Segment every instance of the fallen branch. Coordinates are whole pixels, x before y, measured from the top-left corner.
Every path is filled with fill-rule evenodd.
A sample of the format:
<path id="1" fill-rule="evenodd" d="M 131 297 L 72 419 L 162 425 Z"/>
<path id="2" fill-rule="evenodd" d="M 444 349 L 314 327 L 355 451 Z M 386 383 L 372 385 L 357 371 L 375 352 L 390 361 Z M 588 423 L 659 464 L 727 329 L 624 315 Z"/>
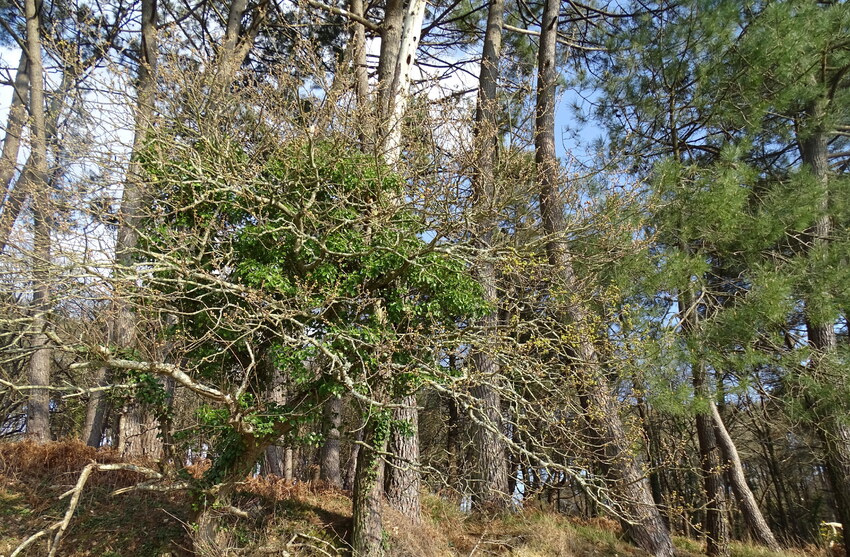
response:
<path id="1" fill-rule="evenodd" d="M 9 557 L 16 557 L 38 539 L 55 531 L 52 542 L 48 540 L 48 557 L 55 557 L 62 539 L 68 527 L 77 507 L 84 488 L 90 476 L 93 471 L 116 471 L 121 470 L 135 472 L 144 475 L 152 479 L 139 485 L 149 486 L 151 481 L 158 481 L 164 478 L 162 474 L 152 469 L 127 463 L 103 464 L 92 462 L 83 468 L 73 488 L 59 496 L 59 500 L 72 496 L 63 519 L 37 532 L 22 542 L 12 553 Z M 113 495 L 134 489 L 132 487 L 116 490 Z"/>

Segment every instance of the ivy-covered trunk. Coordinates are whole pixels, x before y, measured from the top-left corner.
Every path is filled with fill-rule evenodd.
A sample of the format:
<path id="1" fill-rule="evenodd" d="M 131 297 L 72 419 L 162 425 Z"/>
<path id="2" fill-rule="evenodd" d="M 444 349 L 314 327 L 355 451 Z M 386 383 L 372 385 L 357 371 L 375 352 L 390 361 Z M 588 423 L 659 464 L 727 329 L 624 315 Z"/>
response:
<path id="1" fill-rule="evenodd" d="M 376 412 L 369 417 L 365 426 L 364 443 L 358 452 L 353 494 L 353 529 L 352 538 L 353 556 L 358 557 L 378 557 L 383 555 L 383 527 L 381 510 L 383 495 L 384 473 L 384 460 L 382 454 L 386 449 L 390 424 L 389 415 L 385 412 Z"/>

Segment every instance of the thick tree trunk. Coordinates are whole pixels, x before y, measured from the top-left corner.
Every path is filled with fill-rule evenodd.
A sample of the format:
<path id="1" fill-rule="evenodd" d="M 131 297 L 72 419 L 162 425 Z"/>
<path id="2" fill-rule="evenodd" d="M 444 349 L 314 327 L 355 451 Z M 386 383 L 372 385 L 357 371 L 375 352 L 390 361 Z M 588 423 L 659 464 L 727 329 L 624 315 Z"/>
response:
<path id="1" fill-rule="evenodd" d="M 107 403 L 101 391 L 92 393 L 86 406 L 86 419 L 83 423 L 83 439 L 88 447 L 99 447 L 103 439 L 103 430 L 106 420 Z M 97 387 L 104 387 L 109 385 L 109 368 L 103 367 L 99 367 L 95 376 L 94 385 Z"/>
<path id="2" fill-rule="evenodd" d="M 781 547 L 777 541 L 760 510 L 755 498 L 747 483 L 742 464 L 735 445 L 720 415 L 716 405 L 712 402 L 710 408 L 716 437 L 724 460 L 727 466 L 731 485 L 745 521 L 753 537 L 760 543 L 777 552 L 781 551 Z"/>
<path id="3" fill-rule="evenodd" d="M 132 404 L 122 410 L 118 434 L 120 447 L 119 451 L 122 456 L 129 457 L 142 457 L 157 460 L 161 458 L 163 453 L 163 444 L 159 436 L 160 428 L 155 416 L 148 410 L 136 404 Z"/>
<path id="4" fill-rule="evenodd" d="M 278 445 L 270 445 L 265 451 L 263 465 L 263 471 L 265 475 L 272 475 L 283 478 L 284 474 L 284 448 Z"/>
<path id="5" fill-rule="evenodd" d="M 598 448 L 606 454 L 600 464 L 611 483 L 612 494 L 618 501 L 628 519 L 623 521 L 624 532 L 640 547 L 658 557 L 673 557 L 673 547 L 670 535 L 652 498 L 648 482 L 629 443 L 619 415 L 618 406 L 600 366 L 592 338 L 580 339 L 577 349 L 576 362 L 585 417 L 594 436 L 602 445 Z M 546 247 L 550 263 L 557 271 L 563 286 L 568 289 L 574 288 L 576 283 L 568 244 L 565 239 L 564 205 L 559 193 L 559 171 L 555 148 L 555 93 L 557 73 L 555 65 L 555 57 L 560 1 L 546 0 L 542 19 L 538 65 L 537 97 L 535 127 L 535 154 L 540 192 L 540 207 L 544 231 L 549 236 Z M 588 322 L 589 315 L 581 302 L 574 299 L 566 308 L 566 319 L 581 326 Z"/>
<path id="6" fill-rule="evenodd" d="M 398 401 L 404 406 L 393 409 L 393 421 L 398 424 L 393 426 L 389 444 L 389 468 L 386 474 L 386 496 L 389 504 L 414 523 L 419 523 L 421 519 L 420 496 L 419 448 L 418 427 L 418 413 L 416 396 L 411 394 Z"/>
<path id="7" fill-rule="evenodd" d="M 88 446 L 95 447 L 100 447 L 103 440 L 103 431 L 105 424 L 107 409 L 107 405 L 99 391 L 90 396 L 83 428 L 82 436 L 83 440 Z M 94 386 L 106 386 L 108 383 L 108 368 L 104 367 L 100 367 L 95 376 Z"/>
<path id="8" fill-rule="evenodd" d="M 381 127 L 377 131 L 383 135 L 378 145 L 384 145 L 388 132 L 388 121 L 391 110 L 391 94 L 394 76 L 397 69 L 398 58 L 401 45 L 401 38 L 404 16 L 404 0 L 387 0 L 384 10 L 385 14 L 381 34 L 380 54 L 378 62 L 377 73 L 378 80 L 377 87 L 378 116 Z"/>
<path id="9" fill-rule="evenodd" d="M 320 479 L 329 486 L 340 489 L 342 488 L 342 478 L 340 466 L 340 432 L 339 428 L 341 423 L 343 404 L 343 398 L 333 396 L 324 403 L 323 414 L 323 427 L 325 439 L 320 451 Z"/>
<path id="10" fill-rule="evenodd" d="M 706 497 L 705 522 L 706 550 L 708 555 L 725 557 L 730 555 L 729 540 L 729 525 L 727 517 L 726 500 L 726 495 L 721 465 L 720 450 L 716 439 L 713 420 L 710 415 L 701 412 L 696 415 L 696 425 L 699 444 L 701 470 L 703 478 L 703 484 Z"/>
<path id="11" fill-rule="evenodd" d="M 504 7 L 504 0 L 492 0 L 489 8 L 480 73 L 475 128 L 476 167 L 473 177 L 475 223 L 475 246 L 479 253 L 475 266 L 476 277 L 483 288 L 485 299 L 495 306 L 498 301 L 497 280 L 495 266 L 489 253 L 498 215 L 494 168 L 494 162 L 498 137 L 497 108 L 497 93 Z M 498 322 L 498 309 L 481 319 L 481 346 L 474 351 L 472 358 L 478 377 L 472 393 L 481 405 L 477 424 L 473 424 L 475 455 L 473 486 L 473 503 L 479 507 L 505 507 L 509 504 L 507 464 L 502 428 L 501 404 L 499 392 L 499 368 L 494 356 Z"/>
<path id="12" fill-rule="evenodd" d="M 844 547 L 850 557 L 850 430 L 843 420 L 843 416 L 834 416 L 835 409 L 822 410 L 814 408 L 817 418 L 816 428 L 822 443 L 838 519 L 843 525 Z M 829 211 L 829 179 L 828 140 L 823 121 L 828 99 L 822 98 L 811 103 L 806 114 L 806 135 L 800 141 L 802 161 L 825 188 L 818 207 L 820 212 L 809 234 L 810 257 L 816 257 L 829 243 L 832 233 L 832 223 Z M 816 374 L 821 365 L 828 366 L 837 347 L 837 340 L 833 323 L 814 322 L 808 312 L 810 300 L 806 300 L 807 312 L 807 332 L 810 345 L 814 353 L 810 364 Z M 827 292 L 819 292 L 819 296 L 829 296 Z"/>
<path id="13" fill-rule="evenodd" d="M 388 417 L 380 417 L 372 415 L 367 423 L 364 435 L 366 446 L 361 446 L 358 454 L 353 496 L 353 523 L 352 544 L 354 557 L 378 557 L 383 555 L 383 532 L 381 508 L 383 495 L 384 473 L 384 461 L 381 455 L 386 449 L 387 437 L 384 432 L 388 426 Z"/>
<path id="14" fill-rule="evenodd" d="M 401 156 L 401 124 L 408 105 L 410 76 L 421 34 L 426 4 L 425 0 L 410 0 L 406 8 L 401 1 L 391 0 L 386 4 L 378 72 L 378 100 L 381 126 L 380 155 L 389 167 L 395 167 Z M 410 395 L 395 403 L 404 406 L 393 411 L 409 424 L 409 438 L 403 440 L 397 435 L 393 435 L 393 442 L 400 444 L 393 449 L 401 452 L 397 456 L 404 461 L 404 467 L 392 466 L 386 471 L 388 485 L 393 486 L 391 503 L 402 510 L 411 520 L 418 522 L 420 518 L 419 503 L 419 437 L 415 395 Z"/>
<path id="15" fill-rule="evenodd" d="M 216 74 L 217 93 L 224 94 L 250 51 L 259 32 L 267 17 L 269 9 L 269 0 L 261 0 L 250 7 L 250 22 L 245 24 L 246 15 L 249 11 L 249 0 L 232 0 L 228 12 L 228 19 L 225 30 L 225 34 L 219 47 L 215 70 Z"/>
<path id="16" fill-rule="evenodd" d="M 121 296 L 127 286 L 119 281 L 136 281 L 131 272 L 134 251 L 138 242 L 138 226 L 142 217 L 144 171 L 134 155 L 142 148 L 153 118 L 157 60 L 157 9 L 156 0 L 142 0 L 141 36 L 133 152 L 123 190 L 115 250 L 116 258 L 116 276 L 119 280 L 118 295 L 113 302 L 114 316 L 110 325 L 109 337 L 110 344 L 122 348 L 131 347 L 135 341 L 135 318 L 129 305 Z M 118 430 L 120 452 L 127 456 L 144 456 L 156 459 L 162 456 L 162 442 L 157 435 L 159 426 L 152 413 L 135 402 L 131 402 L 123 408 Z M 104 406 L 106 402 L 104 390 L 91 395 L 88 405 L 86 423 L 88 428 L 84 435 L 91 443 L 103 429 Z M 98 384 L 108 385 L 112 379 L 109 370 L 104 369 L 97 377 Z"/>
<path id="17" fill-rule="evenodd" d="M 28 377 L 30 385 L 44 388 L 31 390 L 27 402 L 27 433 L 30 438 L 43 442 L 50 440 L 49 401 L 49 387 L 53 355 L 46 332 L 50 325 L 47 315 L 51 308 L 50 275 L 52 205 L 48 182 L 48 170 L 44 102 L 44 79 L 41 52 L 38 5 L 36 0 L 25 0 L 26 40 L 30 88 L 31 142 L 32 163 L 30 179 L 33 189 L 33 232 L 34 236 L 32 258 L 33 280 L 32 309 L 32 345 L 35 350 L 30 360 Z"/>
<path id="18" fill-rule="evenodd" d="M 409 0 L 407 7 L 403 9 L 401 0 L 390 0 L 387 4 L 378 70 L 379 86 L 379 107 L 381 111 L 382 137 L 382 155 L 387 164 L 392 166 L 399 160 L 401 153 L 401 141 L 402 121 L 408 106 L 410 77 L 422 31 L 422 26 L 426 4 L 426 0 Z"/>

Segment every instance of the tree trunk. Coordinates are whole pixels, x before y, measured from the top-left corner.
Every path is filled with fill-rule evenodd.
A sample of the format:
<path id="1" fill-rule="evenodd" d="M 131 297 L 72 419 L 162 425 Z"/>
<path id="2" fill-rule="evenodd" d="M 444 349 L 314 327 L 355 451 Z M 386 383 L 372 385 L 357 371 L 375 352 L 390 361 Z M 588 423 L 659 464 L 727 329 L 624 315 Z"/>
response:
<path id="1" fill-rule="evenodd" d="M 426 4 L 425 0 L 410 0 L 410 4 L 405 8 L 402 1 L 391 0 L 386 4 L 378 72 L 380 122 L 382 126 L 381 148 L 380 153 L 388 167 L 395 167 L 401 157 L 401 123 L 407 107 L 409 95 L 410 76 L 421 34 Z M 395 403 L 402 405 L 393 412 L 409 424 L 408 438 L 403 438 L 396 432 L 393 436 L 394 449 L 405 466 L 392 466 L 387 472 L 387 484 L 393 487 L 391 503 L 415 522 L 420 521 L 419 498 L 420 474 L 419 470 L 418 425 L 415 395 L 410 395 Z"/>
<path id="2" fill-rule="evenodd" d="M 730 555 L 729 540 L 729 526 L 726 507 L 725 492 L 721 464 L 720 452 L 715 434 L 713 421 L 710 415 L 701 412 L 696 415 L 696 425 L 699 445 L 701 469 L 706 500 L 706 518 L 704 527 L 706 539 L 706 550 L 708 555 L 725 557 Z"/>
<path id="3" fill-rule="evenodd" d="M 265 475 L 272 475 L 283 478 L 284 474 L 284 451 L 283 447 L 276 445 L 270 445 L 265 451 L 263 465 L 263 471 Z"/>
<path id="4" fill-rule="evenodd" d="M 382 155 L 388 165 L 392 166 L 400 159 L 402 122 L 408 104 L 410 76 L 421 35 L 425 9 L 427 2 L 423 0 L 410 0 L 410 4 L 404 9 L 400 0 L 391 0 L 387 4 L 384 32 L 382 37 L 381 52 L 378 69 L 379 85 L 379 107 L 382 112 L 381 121 L 383 128 Z"/>
<path id="5" fill-rule="evenodd" d="M 103 432 L 107 410 L 107 404 L 103 397 L 102 392 L 98 391 L 90 395 L 86 410 L 86 414 L 82 434 L 83 441 L 89 446 L 94 447 L 100 447 L 103 439 Z M 107 367 L 100 367 L 96 373 L 95 377 L 94 386 L 99 387 L 108 385 L 109 376 Z"/>
<path id="6" fill-rule="evenodd" d="M 6 206 L 12 190 L 10 186 L 16 170 L 20 147 L 23 128 L 27 118 L 27 110 L 26 101 L 29 91 L 30 84 L 27 63 L 27 53 L 22 51 L 13 87 L 11 105 L 9 111 L 3 147 L 0 156 L 0 185 L 5 191 L 0 203 L 3 208 L 3 215 L 7 212 Z"/>
<path id="7" fill-rule="evenodd" d="M 215 70 L 216 88 L 216 93 L 222 94 L 226 92 L 249 52 L 262 26 L 265 22 L 269 8 L 269 0 L 261 0 L 251 7 L 251 14 L 250 23 L 245 23 L 246 15 L 249 5 L 248 0 L 232 0 L 228 12 L 228 19 L 225 30 L 225 34 L 219 47 Z"/>
<path id="8" fill-rule="evenodd" d="M 781 548 L 761 512 L 754 496 L 747 483 L 742 464 L 735 445 L 726 428 L 715 404 L 711 401 L 710 408 L 716 437 L 720 447 L 723 458 L 727 465 L 732 488 L 746 523 L 750 532 L 757 541 L 775 552 L 780 552 Z"/>
<path id="9" fill-rule="evenodd" d="M 842 523 L 845 552 L 850 556 L 850 429 L 843 421 L 843 416 L 835 416 L 835 409 L 819 410 L 816 406 L 818 401 L 814 401 L 813 408 L 817 417 L 815 426 L 822 443 L 838 519 Z M 828 140 L 823 121 L 828 99 L 822 98 L 812 102 L 806 113 L 807 135 L 800 141 L 802 161 L 825 188 L 819 203 L 819 213 L 809 233 L 809 246 L 810 257 L 818 256 L 829 242 L 832 234 L 832 224 L 829 209 L 829 179 Z M 814 322 L 808 312 L 810 300 L 806 300 L 807 317 L 806 322 L 809 343 L 814 352 L 810 365 L 816 374 L 821 366 L 829 366 L 838 344 L 833 323 Z M 819 292 L 820 296 L 829 296 L 828 292 Z"/>
<path id="10" fill-rule="evenodd" d="M 580 377 L 581 398 L 586 420 L 594 437 L 604 444 L 605 457 L 600 464 L 612 485 L 612 493 L 618 500 L 628 520 L 623 521 L 623 529 L 636 545 L 658 557 L 673 557 L 673 547 L 670 535 L 652 498 L 648 482 L 629 444 L 618 411 L 618 406 L 600 366 L 592 337 L 579 340 L 576 358 L 577 371 Z M 546 247 L 549 261 L 558 273 L 563 286 L 568 289 L 575 288 L 576 278 L 573 270 L 568 243 L 565 239 L 564 205 L 559 193 L 559 171 L 555 148 L 555 91 L 557 74 L 555 64 L 558 20 L 560 0 L 546 0 L 542 19 L 538 65 L 538 74 L 535 128 L 535 155 L 540 191 L 540 208 L 544 231 L 548 236 Z M 580 301 L 574 300 L 567 305 L 564 318 L 582 327 L 588 322 L 588 313 Z"/>
<path id="11" fill-rule="evenodd" d="M 397 424 L 407 424 L 401 427 L 397 425 L 393 426 L 389 443 L 389 468 L 386 474 L 386 496 L 389 504 L 416 525 L 421 521 L 419 456 L 418 413 L 416 395 L 412 394 L 400 400 L 401 407 L 393 409 L 393 421 Z"/>
<path id="12" fill-rule="evenodd" d="M 338 489 L 342 489 L 342 479 L 340 467 L 340 428 L 343 405 L 343 398 L 333 396 L 324 403 L 323 414 L 323 425 L 325 441 L 320 450 L 320 479 L 328 485 Z"/>
<path id="13" fill-rule="evenodd" d="M 144 186 L 144 172 L 135 155 L 143 146 L 153 119 L 157 61 L 157 11 L 156 0 L 142 0 L 141 36 L 134 137 L 131 159 L 123 189 L 115 250 L 117 286 L 118 294 L 113 304 L 115 314 L 110 324 L 109 343 L 125 350 L 135 343 L 135 318 L 126 300 L 121 298 L 126 289 L 132 288 L 136 280 L 132 273 L 133 253 L 138 242 L 138 227 L 142 217 Z M 132 401 L 124 407 L 119 423 L 118 434 L 122 454 L 126 456 L 144 456 L 156 459 L 161 458 L 163 446 L 157 435 L 159 427 L 153 413 Z M 90 427 L 84 434 L 90 442 L 97 437 L 98 431 L 102 431 L 105 399 L 105 391 L 92 394 L 88 404 L 86 424 Z M 103 370 L 103 374 L 98 374 L 97 380 L 99 384 L 109 384 L 112 378 L 109 370 Z"/>
<path id="14" fill-rule="evenodd" d="M 706 541 L 706 551 L 709 556 L 727 557 L 730 553 L 729 542 L 729 525 L 726 504 L 726 494 L 721 465 L 721 456 L 715 433 L 714 424 L 710 411 L 705 412 L 698 407 L 695 419 L 700 458 L 700 467 L 706 504 L 705 508 L 704 533 Z M 682 317 L 682 331 L 687 337 L 694 338 L 699 335 L 698 309 L 693 290 L 688 288 L 680 294 L 679 300 Z M 698 352 L 691 366 L 693 387 L 696 401 L 699 405 L 706 404 L 713 407 L 713 399 L 707 375 L 705 363 Z M 682 246 L 683 251 L 687 252 L 687 246 Z"/>
<path id="15" fill-rule="evenodd" d="M 472 179 L 473 183 L 475 222 L 475 246 L 478 251 L 475 273 L 487 301 L 495 307 L 498 301 L 496 269 L 489 252 L 494 234 L 498 212 L 494 168 L 494 162 L 498 137 L 497 106 L 497 93 L 504 7 L 504 0 L 493 0 L 489 6 L 480 73 L 475 128 L 476 167 Z M 501 403 L 498 389 L 500 378 L 498 365 L 495 359 L 498 321 L 498 309 L 494 310 L 480 321 L 481 346 L 473 352 L 472 360 L 479 377 L 472 393 L 480 405 L 477 424 L 473 423 L 475 455 L 473 486 L 473 503 L 479 507 L 507 507 L 509 502 L 507 464 L 502 428 Z"/>
<path id="16" fill-rule="evenodd" d="M 32 266 L 33 271 L 32 318 L 32 345 L 35 350 L 30 360 L 28 377 L 30 385 L 44 388 L 31 390 L 27 403 L 27 435 L 41 443 L 50 440 L 49 408 L 50 404 L 49 389 L 53 352 L 45 331 L 50 325 L 47 315 L 51 308 L 49 277 L 50 273 L 52 204 L 48 183 L 48 171 L 44 103 L 44 82 L 37 0 L 25 0 L 26 40 L 30 86 L 31 148 L 32 163 L 30 178 L 33 189 L 33 227 L 34 231 Z"/>
<path id="17" fill-rule="evenodd" d="M 363 441 L 363 427 L 359 427 L 351 446 L 345 481 L 344 485 L 344 489 L 349 490 L 353 490 L 356 475 L 357 463 L 361 444 Z"/>
<path id="18" fill-rule="evenodd" d="M 284 454 L 283 463 L 283 477 L 286 483 L 291 483 L 294 481 L 294 449 L 290 446 L 285 446 L 283 454 Z"/>
<path id="19" fill-rule="evenodd" d="M 367 422 L 364 437 L 367 445 L 361 446 L 358 454 L 353 496 L 353 523 L 352 544 L 354 557 L 378 557 L 383 555 L 383 532 L 381 510 L 384 479 L 384 461 L 381 455 L 386 449 L 387 439 L 386 430 L 389 426 L 389 416 L 372 414 Z"/>

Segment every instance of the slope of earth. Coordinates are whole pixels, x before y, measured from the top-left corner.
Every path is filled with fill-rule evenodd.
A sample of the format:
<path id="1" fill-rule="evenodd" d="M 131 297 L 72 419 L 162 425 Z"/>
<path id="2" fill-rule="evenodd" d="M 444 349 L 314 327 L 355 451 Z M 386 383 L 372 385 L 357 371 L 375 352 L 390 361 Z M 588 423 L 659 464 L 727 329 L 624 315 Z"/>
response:
<path id="1" fill-rule="evenodd" d="M 347 542 L 351 528 L 351 494 L 308 484 L 291 485 L 276 477 L 247 478 L 236 503 L 249 517 L 223 516 L 224 531 L 218 547 L 193 548 L 193 508 L 187 491 L 160 492 L 134 491 L 113 495 L 115 490 L 131 486 L 145 478 L 131 471 L 94 472 L 86 485 L 57 555 L 68 557 L 189 557 L 215 557 L 229 555 L 332 556 L 349 554 Z M 461 512 L 456 502 L 430 495 L 423 498 L 423 524 L 415 527 L 386 507 L 384 524 L 386 556 L 398 557 L 512 556 L 519 557 L 644 557 L 648 555 L 623 541 L 618 525 L 609 519 L 580 520 L 541 510 L 507 513 L 486 517 Z M 92 449 L 78 442 L 59 442 L 43 445 L 21 442 L 0 444 L 0 557 L 8 557 L 23 540 L 62 519 L 68 507 L 68 498 L 58 499 L 75 484 L 81 471 L 89 462 L 112 463 L 121 461 L 113 451 Z M 814 550 L 776 554 L 757 547 L 734 543 L 732 557 L 826 557 L 829 552 Z M 680 557 L 702 557 L 701 544 L 684 538 L 676 538 Z M 47 556 L 47 534 L 20 555 Z M 156 466 L 151 463 L 135 462 L 139 465 Z"/>

